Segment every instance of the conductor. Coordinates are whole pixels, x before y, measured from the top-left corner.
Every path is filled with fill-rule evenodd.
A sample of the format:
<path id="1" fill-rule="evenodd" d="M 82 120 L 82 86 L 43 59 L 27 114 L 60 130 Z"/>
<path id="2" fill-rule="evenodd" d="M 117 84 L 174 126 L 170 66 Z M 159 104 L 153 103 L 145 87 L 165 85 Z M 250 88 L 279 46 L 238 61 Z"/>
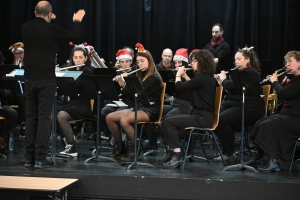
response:
<path id="1" fill-rule="evenodd" d="M 80 10 L 73 15 L 73 30 L 71 31 L 66 30 L 59 26 L 54 24 L 50 24 L 51 19 L 55 19 L 56 15 L 52 11 L 52 5 L 47 1 L 41 1 L 37 3 L 34 11 L 35 15 L 34 19 L 22 25 L 22 35 L 24 43 L 27 47 L 24 58 L 24 72 L 26 96 L 26 114 L 25 147 L 25 167 L 44 168 L 53 166 L 53 162 L 48 161 L 46 158 L 48 151 L 49 132 L 51 120 L 51 111 L 55 96 L 56 88 L 55 65 L 55 58 L 58 41 L 73 41 L 79 39 L 81 31 L 80 24 L 85 14 L 85 10 Z"/>

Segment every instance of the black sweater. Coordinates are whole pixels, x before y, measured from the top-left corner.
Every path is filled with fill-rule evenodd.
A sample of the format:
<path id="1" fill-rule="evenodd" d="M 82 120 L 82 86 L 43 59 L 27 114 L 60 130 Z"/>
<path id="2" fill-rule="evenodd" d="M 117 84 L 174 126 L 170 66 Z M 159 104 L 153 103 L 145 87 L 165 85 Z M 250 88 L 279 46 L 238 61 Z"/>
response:
<path id="1" fill-rule="evenodd" d="M 245 94 L 245 112 L 249 112 L 256 111 L 256 110 L 264 108 L 264 99 L 261 97 L 262 93 L 262 88 L 260 84 L 260 80 L 261 80 L 259 71 L 255 68 L 254 67 L 250 67 L 245 69 L 242 71 L 247 71 L 250 75 L 252 79 L 252 83 L 246 87 Z M 242 88 L 241 90 L 237 90 L 237 89 L 234 82 L 230 79 L 227 79 L 222 82 L 222 86 L 223 86 L 225 91 L 226 89 L 229 93 L 227 96 L 227 100 L 223 103 L 226 103 L 226 101 L 234 101 L 231 103 L 234 103 L 241 108 L 242 98 Z"/>
<path id="2" fill-rule="evenodd" d="M 230 47 L 228 43 L 224 41 L 225 42 L 223 42 L 215 48 L 213 53 L 214 57 L 219 59 L 216 69 L 216 73 L 218 73 L 222 71 L 223 70 L 228 70 L 230 67 L 228 65 L 230 53 Z M 211 51 L 211 44 L 209 43 L 203 48 Z"/>
<path id="3" fill-rule="evenodd" d="M 300 111 L 300 89 L 299 91 L 300 85 L 300 75 L 296 76 L 291 78 L 289 83 L 283 87 L 278 81 L 273 82 L 272 85 L 275 90 L 277 94 L 280 99 L 285 99 L 287 102 L 292 108 L 297 110 Z"/>
<path id="4" fill-rule="evenodd" d="M 204 110 L 214 112 L 215 91 L 216 86 L 216 82 L 213 76 L 208 74 L 200 74 L 191 79 L 191 80 L 183 82 L 179 81 L 178 80 L 175 84 L 177 92 L 179 90 L 190 90 L 192 95 L 191 100 L 191 105 L 195 108 L 199 109 L 200 110 Z"/>
<path id="5" fill-rule="evenodd" d="M 24 56 L 24 77 L 28 79 L 55 79 L 55 58 L 57 50 L 57 45 L 59 41 L 73 41 L 79 39 L 80 35 L 80 22 L 73 22 L 73 31 L 69 31 L 64 29 L 57 25 L 46 22 L 43 18 L 37 17 L 35 19 L 26 23 L 22 24 L 22 35 L 24 46 L 26 46 L 26 50 Z"/>

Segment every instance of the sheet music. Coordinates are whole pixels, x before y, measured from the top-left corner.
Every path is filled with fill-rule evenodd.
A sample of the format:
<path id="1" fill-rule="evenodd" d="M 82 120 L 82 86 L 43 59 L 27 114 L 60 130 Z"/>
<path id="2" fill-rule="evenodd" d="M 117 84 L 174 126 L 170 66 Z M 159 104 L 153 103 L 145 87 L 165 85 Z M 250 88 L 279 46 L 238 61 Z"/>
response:
<path id="1" fill-rule="evenodd" d="M 128 105 L 121 101 L 111 101 L 114 103 L 107 104 L 107 106 L 114 107 L 126 107 L 127 109 Z"/>

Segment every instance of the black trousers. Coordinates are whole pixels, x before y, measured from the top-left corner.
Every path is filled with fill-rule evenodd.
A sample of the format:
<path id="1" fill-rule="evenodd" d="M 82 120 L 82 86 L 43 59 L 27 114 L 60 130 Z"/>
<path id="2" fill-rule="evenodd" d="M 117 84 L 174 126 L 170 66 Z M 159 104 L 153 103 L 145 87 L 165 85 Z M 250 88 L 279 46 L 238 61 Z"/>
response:
<path id="1" fill-rule="evenodd" d="M 12 130 L 17 122 L 18 115 L 17 111 L 9 106 L 5 105 L 2 105 L 2 110 L 0 110 L 0 115 L 4 117 L 5 117 L 5 119 L 2 125 L 2 131 L 0 133 L 0 137 L 1 137 L 5 140 L 5 144 L 7 144 L 8 139 L 10 131 Z"/>
<path id="2" fill-rule="evenodd" d="M 26 100 L 26 118 L 25 141 L 25 152 L 24 156 L 27 161 L 41 161 L 45 160 L 48 152 L 49 144 L 49 137 L 51 121 L 51 113 L 54 101 L 56 89 L 56 80 L 52 79 L 38 80 L 31 79 L 25 80 Z"/>
<path id="3" fill-rule="evenodd" d="M 222 153 L 224 155 L 231 156 L 234 152 L 234 132 L 237 127 L 241 126 L 242 114 L 240 107 L 236 107 L 226 108 L 225 111 L 223 106 L 222 106 L 219 118 L 219 123 L 215 131 L 215 134 L 221 139 L 221 143 L 223 148 Z M 265 113 L 264 108 L 258 110 L 250 112 L 245 112 L 244 115 L 244 120 L 245 126 L 250 125 L 254 125 L 260 118 L 264 116 Z"/>
<path id="4" fill-rule="evenodd" d="M 166 142 L 169 146 L 170 149 L 179 148 L 180 148 L 179 138 L 177 130 L 184 129 L 182 128 L 193 126 L 197 127 L 210 128 L 213 124 L 214 119 L 213 112 L 196 110 L 197 109 L 193 109 L 191 114 L 189 115 L 183 115 L 177 114 L 179 115 L 172 116 L 165 118 L 164 119 L 161 123 L 161 130 L 163 133 L 165 137 Z"/>

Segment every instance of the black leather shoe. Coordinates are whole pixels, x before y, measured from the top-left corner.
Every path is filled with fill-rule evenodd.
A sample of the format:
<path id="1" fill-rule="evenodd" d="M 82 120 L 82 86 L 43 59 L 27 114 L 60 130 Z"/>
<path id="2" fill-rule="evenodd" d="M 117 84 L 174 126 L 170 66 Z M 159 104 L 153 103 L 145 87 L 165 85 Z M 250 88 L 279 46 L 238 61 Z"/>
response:
<path id="1" fill-rule="evenodd" d="M 179 153 L 174 153 L 174 155 L 170 161 L 166 163 L 163 164 L 164 168 L 172 168 L 174 169 L 180 166 L 182 162 L 181 156 L 181 152 Z"/>
<path id="2" fill-rule="evenodd" d="M 49 161 L 46 159 L 44 161 L 40 161 L 36 162 L 35 161 L 34 168 L 49 168 L 53 167 L 54 163 Z"/>
<path id="3" fill-rule="evenodd" d="M 279 164 L 277 159 L 271 158 L 269 162 L 266 166 L 267 167 L 261 168 L 259 168 L 258 171 L 263 172 L 273 172 L 271 171 L 279 172 L 280 170 Z"/>
<path id="4" fill-rule="evenodd" d="M 253 157 L 249 160 L 243 163 L 246 165 L 253 166 L 259 165 L 263 166 L 263 158 L 261 157 L 255 157 L 257 156 Z"/>
<path id="5" fill-rule="evenodd" d="M 171 150 L 172 151 L 168 150 L 167 154 L 163 159 L 159 160 L 158 161 L 158 165 L 163 165 L 165 163 L 169 162 L 172 158 L 174 154 L 175 153 Z"/>
<path id="6" fill-rule="evenodd" d="M 35 162 L 33 161 L 25 161 L 24 167 L 28 167 L 29 168 L 34 167 Z"/>

